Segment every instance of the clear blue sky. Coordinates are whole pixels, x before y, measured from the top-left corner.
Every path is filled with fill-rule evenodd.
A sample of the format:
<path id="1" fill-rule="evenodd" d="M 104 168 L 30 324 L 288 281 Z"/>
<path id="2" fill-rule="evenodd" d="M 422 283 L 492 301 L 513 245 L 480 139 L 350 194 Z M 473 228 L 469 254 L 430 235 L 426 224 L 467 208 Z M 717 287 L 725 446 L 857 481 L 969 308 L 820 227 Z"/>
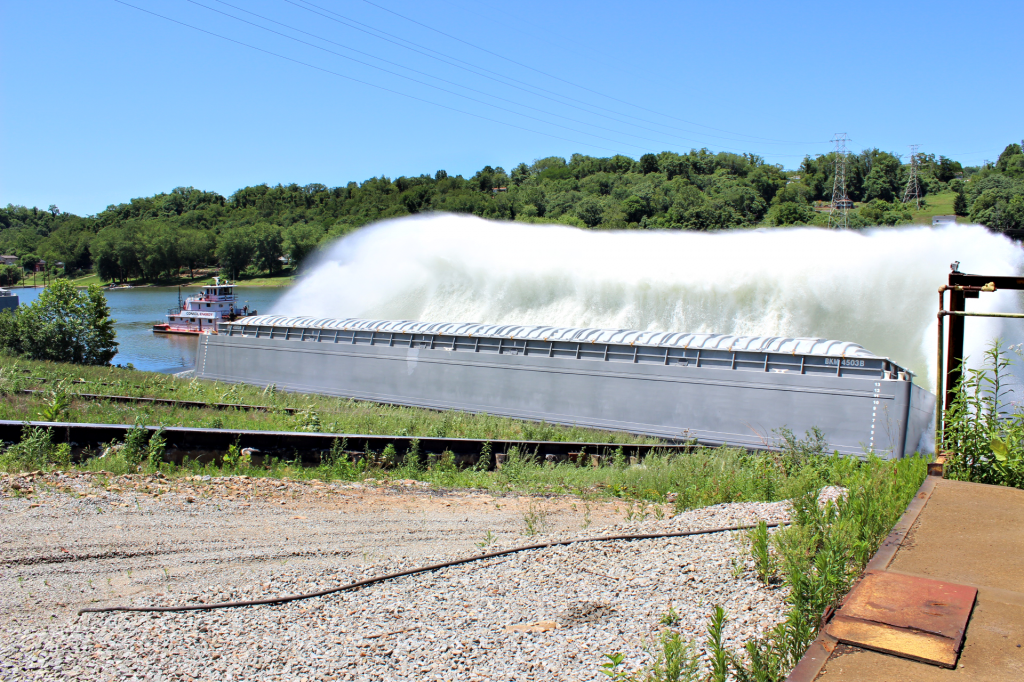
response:
<path id="1" fill-rule="evenodd" d="M 232 43 L 110 0 L 0 0 L 0 201 L 91 214 L 115 203 L 188 185 L 227 194 L 254 183 L 318 183 L 335 186 L 380 175 L 471 174 L 486 164 L 510 168 L 548 155 L 630 155 L 705 146 L 713 150 L 752 151 L 791 169 L 805 153 L 826 153 L 833 133 L 848 132 L 853 151 L 873 146 L 906 155 L 908 143 L 973 165 L 996 157 L 1005 145 L 1024 136 L 1021 29 L 1024 12 L 1018 2 L 740 2 L 528 0 L 508 4 L 457 0 L 257 0 L 129 0 L 125 2 L 261 49 Z M 271 28 L 273 34 L 200 5 Z M 395 73 L 387 73 L 338 55 L 365 61 Z"/>

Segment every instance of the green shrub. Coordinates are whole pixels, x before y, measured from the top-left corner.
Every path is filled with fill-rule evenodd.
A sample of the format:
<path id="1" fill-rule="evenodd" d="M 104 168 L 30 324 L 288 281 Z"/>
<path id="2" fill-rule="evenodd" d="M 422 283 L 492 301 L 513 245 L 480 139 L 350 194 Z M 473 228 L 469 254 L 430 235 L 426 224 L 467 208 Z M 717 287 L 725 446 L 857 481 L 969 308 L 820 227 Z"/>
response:
<path id="1" fill-rule="evenodd" d="M 747 663 L 733 659 L 736 677 L 741 682 L 774 682 L 784 679 L 816 636 L 822 615 L 827 608 L 836 606 L 900 517 L 926 475 L 926 460 L 916 457 L 889 462 L 872 457 L 840 481 L 847 489 L 847 496 L 821 505 L 818 501 L 819 491 L 811 489 L 794 501 L 793 523 L 774 535 L 773 544 L 779 559 L 783 582 L 789 589 L 787 600 L 789 607 L 786 618 L 765 637 L 746 643 Z"/>
<path id="2" fill-rule="evenodd" d="M 942 448 L 952 452 L 946 463 L 947 476 L 952 479 L 1024 488 L 1024 410 L 1010 404 L 1007 386 L 1012 363 L 997 341 L 986 351 L 984 364 L 979 369 L 966 369 L 955 388 L 955 396 L 950 408 L 945 412 Z"/>
<path id="3" fill-rule="evenodd" d="M 53 444 L 50 430 L 25 425 L 19 442 L 8 447 L 0 453 L 0 470 L 11 473 L 47 469 L 52 467 L 61 468 L 69 468 L 71 461 L 71 449 L 68 443 Z"/>

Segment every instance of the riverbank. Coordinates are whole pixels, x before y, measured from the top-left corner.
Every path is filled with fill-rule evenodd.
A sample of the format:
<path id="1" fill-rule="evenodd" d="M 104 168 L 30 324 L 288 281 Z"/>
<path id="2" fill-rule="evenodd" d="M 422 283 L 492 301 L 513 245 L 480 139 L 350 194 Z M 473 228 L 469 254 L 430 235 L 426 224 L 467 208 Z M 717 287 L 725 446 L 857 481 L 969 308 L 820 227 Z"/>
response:
<path id="1" fill-rule="evenodd" d="M 87 287 L 93 284 L 97 284 L 106 289 L 170 287 L 198 287 L 214 284 L 214 277 L 221 276 L 214 272 L 193 278 L 186 277 L 170 278 L 155 280 L 135 280 L 123 283 L 118 283 L 108 280 L 104 280 L 94 273 L 69 280 L 77 287 Z M 232 284 L 239 286 L 254 287 L 282 288 L 290 286 L 296 282 L 298 275 L 294 269 L 288 269 L 279 274 L 275 275 L 246 277 L 242 275 L 236 279 L 231 280 Z M 8 286 L 7 289 L 40 288 L 44 287 L 41 278 L 33 285 L 30 278 L 20 284 Z"/>

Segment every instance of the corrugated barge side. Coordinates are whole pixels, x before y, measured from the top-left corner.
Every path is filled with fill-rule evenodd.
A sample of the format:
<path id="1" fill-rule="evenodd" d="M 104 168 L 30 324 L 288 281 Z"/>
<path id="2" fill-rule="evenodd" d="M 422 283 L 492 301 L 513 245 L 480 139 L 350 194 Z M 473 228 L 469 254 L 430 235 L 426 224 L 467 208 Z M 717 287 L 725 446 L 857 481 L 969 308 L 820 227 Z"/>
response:
<path id="1" fill-rule="evenodd" d="M 858 455 L 871 451 L 888 458 L 914 452 L 930 421 L 935 397 L 912 383 L 910 372 L 853 344 L 815 339 L 792 339 L 599 330 L 419 323 L 406 321 L 326 320 L 264 316 L 237 321 L 221 334 L 201 337 L 196 373 L 204 378 L 263 385 L 276 384 L 279 389 L 323 394 L 404 405 L 457 410 L 652 435 L 664 438 L 759 448 L 774 444 L 776 428 L 787 427 L 799 434 L 815 426 L 824 432 L 832 448 L 843 454 Z"/>

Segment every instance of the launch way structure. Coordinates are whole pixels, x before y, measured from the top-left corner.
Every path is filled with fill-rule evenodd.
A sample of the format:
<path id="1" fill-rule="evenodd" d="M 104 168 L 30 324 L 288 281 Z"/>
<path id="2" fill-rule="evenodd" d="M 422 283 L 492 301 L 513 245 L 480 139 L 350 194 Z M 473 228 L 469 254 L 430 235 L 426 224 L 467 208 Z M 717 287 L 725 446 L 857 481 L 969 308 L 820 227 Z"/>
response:
<path id="1" fill-rule="evenodd" d="M 910 371 L 853 343 L 809 338 L 764 337 L 529 326 L 270 316 L 253 316 L 230 323 L 220 333 L 201 336 L 195 375 L 220 381 L 275 386 L 283 390 L 339 396 L 391 404 L 480 413 L 643 434 L 674 440 L 767 449 L 777 444 L 776 429 L 785 427 L 800 435 L 815 426 L 825 434 L 830 448 L 847 455 L 875 454 L 894 459 L 915 452 L 932 419 L 935 396 L 913 383 Z"/>

